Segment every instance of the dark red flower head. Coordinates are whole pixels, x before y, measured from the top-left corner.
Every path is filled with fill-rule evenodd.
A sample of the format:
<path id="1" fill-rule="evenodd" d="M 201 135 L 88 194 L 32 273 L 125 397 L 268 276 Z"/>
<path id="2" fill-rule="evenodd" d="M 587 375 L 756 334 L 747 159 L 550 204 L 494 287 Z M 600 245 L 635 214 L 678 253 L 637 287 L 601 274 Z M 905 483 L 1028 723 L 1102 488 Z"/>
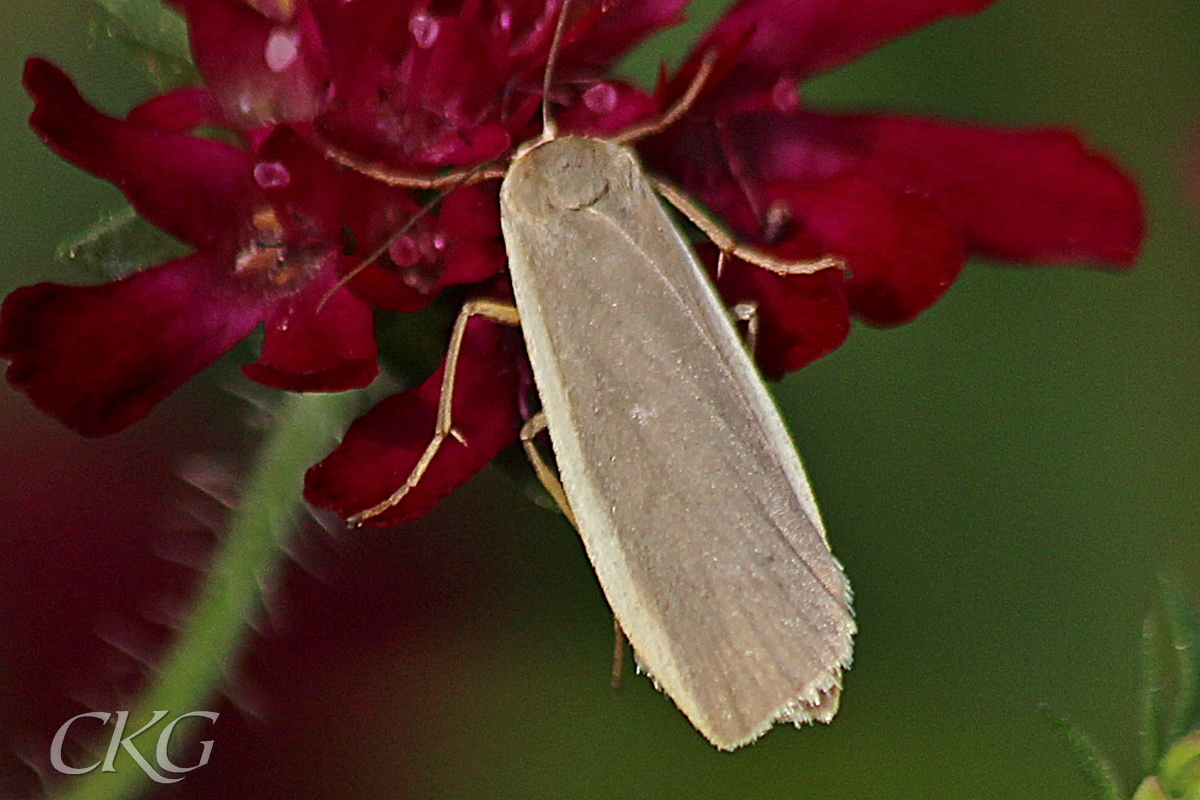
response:
<path id="1" fill-rule="evenodd" d="M 425 179 L 494 161 L 541 132 L 542 81 L 563 0 L 174 0 L 190 20 L 193 52 L 209 89 L 167 95 L 116 121 L 84 105 L 65 78 L 44 62 L 32 62 L 26 80 L 38 104 L 33 127 L 64 157 L 118 184 L 143 216 L 196 247 L 196 254 L 100 287 L 31 286 L 10 296 L 0 319 L 0 354 L 12 360 L 8 376 L 42 406 L 79 430 L 100 434 L 123 426 L 262 322 L 268 330 L 262 360 L 246 369 L 254 378 L 288 389 L 336 389 L 363 383 L 374 371 L 369 307 L 403 312 L 421 308 L 449 285 L 474 284 L 474 295 L 506 296 L 494 181 L 462 186 L 413 222 L 423 197 L 330 163 L 331 153 L 371 174 Z M 1072 132 L 999 129 L 907 117 L 832 114 L 802 105 L 797 82 L 941 17 L 978 12 L 992 0 L 741 0 L 705 35 L 679 71 L 650 94 L 611 76 L 614 62 L 648 35 L 677 22 L 686 0 L 575 0 L 549 90 L 554 116 L 563 131 L 603 136 L 655 118 L 678 99 L 706 60 L 717 61 L 697 100 L 674 124 L 637 144 L 645 167 L 698 199 L 744 242 L 788 260 L 838 255 L 849 269 L 784 277 L 732 258 L 717 280 L 728 302 L 755 301 L 761 324 L 756 356 L 768 376 L 797 369 L 841 345 L 853 314 L 874 325 L 910 321 L 942 295 L 970 256 L 1041 262 L 1133 263 L 1144 226 L 1137 189 L 1109 159 L 1088 150 Z M 515 439 L 531 385 L 514 332 L 476 319 L 464 338 L 453 408 L 454 425 L 467 444 L 448 438 L 414 491 L 369 524 L 384 525 L 418 516 Z M 341 447 L 308 474 L 309 501 L 350 516 L 383 501 L 409 475 L 433 435 L 441 372 L 373 410 L 350 429 Z M 201 121 L 239 131 L 244 149 L 187 135 Z"/>
<path id="2" fill-rule="evenodd" d="M 756 354 L 766 374 L 778 376 L 801 367 L 841 345 L 852 313 L 875 325 L 909 321 L 934 302 L 953 283 L 968 255 L 1055 262 L 1092 261 L 1128 266 L 1140 247 L 1143 223 L 1137 189 L 1108 159 L 1088 152 L 1075 135 L 1064 131 L 1013 131 L 909 118 L 833 115 L 801 107 L 796 82 L 821 70 L 835 67 L 895 36 L 944 16 L 977 12 L 991 0 L 877 0 L 853 5 L 836 0 L 741 0 L 701 41 L 678 74 L 651 97 L 606 76 L 613 59 L 654 26 L 675 21 L 676 4 L 620 3 L 580 11 L 551 89 L 562 129 L 601 135 L 661 112 L 669 99 L 677 98 L 709 52 L 718 55 L 718 66 L 698 101 L 678 123 L 639 146 L 648 170 L 677 183 L 712 210 L 744 240 L 784 258 L 804 259 L 832 253 L 844 259 L 849 271 L 783 277 L 733 258 L 717 281 L 728 302 L 755 301 L 762 326 Z M 547 15 L 558 9 L 552 2 L 521 27 L 540 50 L 533 55 L 487 25 L 487 3 L 469 4 L 468 21 L 455 21 L 445 47 L 460 48 L 468 26 L 479 36 L 473 53 L 496 53 L 497 74 L 469 81 L 456 96 L 446 83 L 476 72 L 477 64 L 441 77 L 439 102 L 404 106 L 407 111 L 469 109 L 483 122 L 470 136 L 450 135 L 451 147 L 432 146 L 407 152 L 380 141 L 369 121 L 395 93 L 384 91 L 329 111 L 350 124 L 345 139 L 373 160 L 389 160 L 402 172 L 421 162 L 448 166 L 488 158 L 540 132 L 533 108 L 545 59 Z M 431 436 L 440 378 L 436 376 L 355 425 L 340 448 L 309 473 L 309 500 L 349 515 L 381 501 L 407 476 L 429 439 L 397 444 L 394 430 L 413 423 Z M 481 419 L 508 427 L 507 435 L 472 454 L 470 447 L 446 446 L 433 462 L 443 471 L 369 524 L 389 524 L 422 515 L 449 488 L 450 472 L 468 475 L 517 434 L 510 377 L 481 389 L 455 389 L 455 425 Z M 459 131 L 469 117 L 437 113 L 438 125 L 416 126 L 418 140 L 432 131 Z M 376 41 L 392 43 L 408 62 L 415 39 L 383 35 Z M 394 30 L 415 23 L 408 8 L 395 13 Z M 362 475 L 380 473 L 391 477 L 369 487 Z M 489 342 L 479 333 L 479 345 L 464 345 L 464 359 Z M 628 38 L 601 38 L 599 30 L 624 32 Z"/>
<path id="3" fill-rule="evenodd" d="M 83 434 L 100 435 L 117 431 L 139 418 L 178 386 L 265 322 L 267 329 L 263 357 L 246 370 L 263 382 L 298 390 L 347 388 L 368 383 L 376 372 L 369 306 L 337 286 L 341 244 L 327 218 L 275 201 L 273 194 L 286 191 L 294 170 L 320 158 L 281 129 L 250 151 L 183 132 L 209 119 L 212 106 L 204 93 L 188 92 L 151 101 L 120 121 L 102 114 L 84 102 L 66 76 L 50 63 L 32 58 L 26 66 L 25 85 L 37 104 L 30 124 L 54 150 L 74 164 L 116 184 L 143 217 L 195 248 L 194 253 L 102 286 L 80 287 L 46 283 L 18 290 L 6 299 L 0 319 L 0 354 L 9 359 L 8 378 L 40 407 Z"/>

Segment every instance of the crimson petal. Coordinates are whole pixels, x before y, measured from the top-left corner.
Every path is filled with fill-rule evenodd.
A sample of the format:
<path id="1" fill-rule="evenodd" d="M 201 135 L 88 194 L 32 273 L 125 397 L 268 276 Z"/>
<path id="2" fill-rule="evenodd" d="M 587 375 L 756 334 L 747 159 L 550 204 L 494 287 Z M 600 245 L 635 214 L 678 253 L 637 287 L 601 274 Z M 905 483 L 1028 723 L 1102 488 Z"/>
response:
<path id="1" fill-rule="evenodd" d="M 777 379 L 812 362 L 837 349 L 846 339 L 850 326 L 843 273 L 833 268 L 809 275 L 780 275 L 737 259 L 730 259 L 717 281 L 719 291 L 729 306 L 750 302 L 754 304 L 758 327 L 758 335 L 754 353 L 757 363 L 765 376 Z M 712 264 L 716 258 L 716 249 L 706 245 L 701 251 L 707 261 Z M 777 253 L 783 257 L 790 257 L 788 253 Z"/>
<path id="2" fill-rule="evenodd" d="M 405 281 L 405 276 L 395 270 L 370 265 L 365 268 L 355 267 L 354 275 L 347 285 L 357 297 L 377 308 L 404 313 L 418 311 L 426 307 L 438 297 L 436 293 L 423 293 Z"/>
<path id="3" fill-rule="evenodd" d="M 934 199 L 963 232 L 969 252 L 1006 259 L 1062 262 L 1092 259 L 1127 266 L 1135 260 L 1145 231 L 1138 188 L 1109 158 L 1087 150 L 1076 134 L 1061 130 L 1005 130 L 911 118 L 804 114 L 791 117 L 756 116 L 738 121 L 737 140 L 755 145 L 743 147 L 743 156 L 753 160 L 755 172 L 769 179 L 814 180 L 816 170 L 826 173 L 849 171 L 901 192 L 916 192 Z"/>
<path id="4" fill-rule="evenodd" d="M 576 42 L 568 44 L 564 49 L 563 60 L 568 62 L 578 60 L 594 66 L 609 65 L 618 60 L 649 35 L 663 29 L 676 26 L 684 21 L 682 10 L 691 0 L 619 0 L 603 3 L 603 13 L 598 16 L 596 25 Z"/>
<path id="5" fill-rule="evenodd" d="M 319 277 L 299 293 L 283 297 L 268 314 L 262 355 L 258 362 L 243 366 L 244 373 L 254 381 L 280 389 L 294 391 L 341 391 L 368 385 L 378 373 L 372 311 L 368 305 L 343 288 L 335 289 L 338 274 L 334 268 L 321 269 Z"/>
<path id="6" fill-rule="evenodd" d="M 521 382 L 517 364 L 520 357 L 519 337 L 514 331 L 480 318 L 469 323 L 460 354 L 453 398 L 452 422 L 467 444 L 448 437 L 415 487 L 393 508 L 365 522 L 371 527 L 384 527 L 419 518 L 429 511 L 439 500 L 487 465 L 497 454 L 516 439 L 522 422 L 518 401 Z M 327 458 L 307 471 L 305 496 L 314 506 L 331 509 L 346 518 L 384 501 L 405 482 L 432 439 L 441 389 L 444 366 L 419 386 L 385 400 L 351 426 L 342 442 Z"/>
<path id="7" fill-rule="evenodd" d="M 184 0 L 182 4 L 187 17 L 192 54 L 207 84 L 219 99 L 227 119 L 244 129 L 280 122 L 302 122 L 311 120 L 318 109 L 327 75 L 318 32 L 304 3 L 299 4 L 295 18 L 285 25 L 253 10 L 244 0 Z"/>
<path id="8" fill-rule="evenodd" d="M 389 195 L 401 194 L 399 190 L 384 186 L 361 175 L 337 167 L 309 144 L 290 125 L 273 126 L 257 148 L 254 171 L 255 179 L 278 214 L 290 242 L 328 243 L 342 237 L 342 228 L 366 210 L 388 206 Z"/>
<path id="9" fill-rule="evenodd" d="M 850 276 L 845 290 L 853 311 L 871 324 L 890 325 L 909 321 L 933 304 L 956 279 L 964 262 L 963 246 L 958 227 L 935 202 L 916 194 L 895 192 L 854 174 L 828 182 L 816 190 L 802 190 L 791 184 L 773 187 L 766 192 L 773 205 L 780 204 L 789 209 L 799 227 L 820 243 L 822 251 L 845 258 Z"/>
<path id="10" fill-rule="evenodd" d="M 659 104 L 642 90 L 620 81 L 605 81 L 591 86 L 581 94 L 581 102 L 559 113 L 557 119 L 560 129 L 574 133 L 601 137 L 610 136 L 635 123 L 648 119 L 659 111 Z"/>
<path id="11" fill-rule="evenodd" d="M 247 216 L 250 160 L 245 153 L 229 145 L 148 126 L 132 124 L 102 114 L 84 101 L 67 75 L 51 63 L 34 57 L 26 62 L 24 83 L 36 106 L 29 123 L 51 149 L 75 165 L 117 185 L 146 220 L 198 248 L 224 237 Z"/>
<path id="12" fill-rule="evenodd" d="M 465 186 L 453 191 L 443 199 L 437 219 L 439 229 L 448 234 L 449 246 L 445 267 L 437 282 L 439 288 L 480 282 L 496 275 L 505 267 L 506 258 L 499 218 L 498 187 Z"/>
<path id="13" fill-rule="evenodd" d="M 891 39 L 950 15 L 969 15 L 988 7 L 995 0 L 803 0 L 740 0 L 694 48 L 696 55 L 713 50 L 719 52 L 738 46 L 748 30 L 753 32 L 741 55 L 736 76 L 725 82 L 731 91 L 743 91 L 753 86 L 773 82 L 785 71 L 795 78 L 826 70 L 848 62 Z"/>
<path id="14" fill-rule="evenodd" d="M 130 111 L 126 121 L 131 124 L 148 126 L 179 133 L 185 133 L 203 125 L 220 123 L 222 117 L 218 101 L 209 89 L 198 87 L 187 87 L 156 96 Z"/>
<path id="15" fill-rule="evenodd" d="M 475 164 L 503 155 L 512 142 L 504 126 L 497 121 L 514 72 L 508 51 L 511 33 L 490 16 L 503 13 L 483 4 L 470 4 L 470 12 L 458 16 L 438 15 L 425 4 L 371 0 L 353 4 L 327 2 L 314 4 L 313 12 L 320 24 L 333 72 L 330 99 L 316 124 L 322 135 L 364 158 L 377 159 L 393 165 L 417 167 Z"/>
<path id="16" fill-rule="evenodd" d="M 13 386 L 25 392 L 39 408 L 85 436 L 113 434 L 141 418 L 158 402 L 249 334 L 262 318 L 262 311 L 249 296 L 230 295 L 220 281 L 227 266 L 200 252 L 132 275 L 120 281 L 93 287 L 75 287 L 44 283 L 14 291 L 0 308 L 0 356 L 11 360 L 6 376 Z"/>

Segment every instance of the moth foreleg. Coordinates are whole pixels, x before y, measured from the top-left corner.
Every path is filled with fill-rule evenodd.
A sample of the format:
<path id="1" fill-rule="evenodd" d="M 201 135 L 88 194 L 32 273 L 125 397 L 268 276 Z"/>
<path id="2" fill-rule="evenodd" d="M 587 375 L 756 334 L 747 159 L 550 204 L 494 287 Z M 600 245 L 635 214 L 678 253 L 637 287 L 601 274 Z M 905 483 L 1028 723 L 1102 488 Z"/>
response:
<path id="1" fill-rule="evenodd" d="M 746 324 L 744 343 L 747 350 L 752 356 L 756 352 L 756 348 L 760 325 L 760 317 L 757 303 L 752 301 L 742 301 L 733 306 L 732 313 L 737 322 Z"/>
<path id="2" fill-rule="evenodd" d="M 433 437 L 403 485 L 384 501 L 349 518 L 350 524 L 357 524 L 380 514 L 395 506 L 417 485 L 447 437 L 452 436 L 464 444 L 465 440 L 453 427 L 451 413 L 454 387 L 459 357 L 469 321 L 472 317 L 480 316 L 501 324 L 516 326 L 520 324 L 518 311 L 514 305 L 493 299 L 481 298 L 468 301 L 463 306 L 455 322 L 447 351 Z"/>
<path id="3" fill-rule="evenodd" d="M 846 269 L 845 261 L 837 256 L 829 255 L 813 260 L 793 260 L 783 259 L 766 252 L 741 244 L 717 224 L 708 213 L 685 193 L 673 185 L 660 179 L 654 179 L 654 185 L 659 194 L 682 214 L 716 245 L 724 256 L 733 256 L 772 272 L 783 275 L 809 274 L 828 268 Z"/>
<path id="4" fill-rule="evenodd" d="M 520 440 L 528 458 L 539 480 L 547 492 L 551 496 L 572 525 L 576 526 L 576 521 L 563 487 L 561 481 L 539 451 L 535 442 L 536 437 L 548 428 L 544 412 L 539 411 L 528 419 L 520 431 Z"/>

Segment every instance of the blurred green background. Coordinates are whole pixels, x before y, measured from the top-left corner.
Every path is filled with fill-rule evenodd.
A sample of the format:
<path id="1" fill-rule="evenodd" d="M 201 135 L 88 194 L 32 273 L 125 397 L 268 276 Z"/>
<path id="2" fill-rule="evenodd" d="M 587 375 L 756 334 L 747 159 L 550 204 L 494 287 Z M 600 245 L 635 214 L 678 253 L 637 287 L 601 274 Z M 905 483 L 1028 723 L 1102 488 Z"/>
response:
<path id="1" fill-rule="evenodd" d="M 396 532 L 358 534 L 313 546 L 323 583 L 298 570 L 275 598 L 281 618 L 248 656 L 238 691 L 262 720 L 229 709 L 216 731 L 213 761 L 174 789 L 173 796 L 596 798 L 1085 798 L 1087 789 L 1066 746 L 1036 709 L 1044 703 L 1074 719 L 1109 754 L 1132 792 L 1138 773 L 1136 723 L 1140 621 L 1159 596 L 1157 575 L 1170 575 L 1200 601 L 1200 246 L 1194 182 L 1200 102 L 1200 3 L 1189 0 L 1002 0 L 982 15 L 939 23 L 803 87 L 807 102 L 826 108 L 893 110 L 1016 125 L 1069 125 L 1120 159 L 1144 186 L 1151 232 L 1141 263 L 1126 275 L 1081 268 L 1023 268 L 972 263 L 942 301 L 913 324 L 885 331 L 855 327 L 847 346 L 775 387 L 820 501 L 835 551 L 852 577 L 861 632 L 840 715 L 832 727 L 777 731 L 735 755 L 714 752 L 640 676 L 615 694 L 608 687 L 612 623 L 577 538 L 563 519 L 533 505 L 494 470 L 480 477 L 423 521 Z M 119 693 L 123 672 L 95 630 L 132 628 L 194 579 L 157 556 L 185 490 L 175 473 L 196 453 L 236 452 L 243 409 L 211 378 L 188 388 L 132 431 L 105 441 L 81 441 L 35 411 L 5 385 L 0 391 L 0 653 L 0 726 L 13 746 L 1 754 L 4 796 L 36 787 L 29 767 L 75 698 L 94 680 Z M 0 7 L 0 130 L 3 145 L 0 292 L 60 274 L 53 247 L 120 203 L 118 192 L 59 161 L 25 127 L 31 104 L 19 87 L 21 62 L 35 52 L 64 65 L 102 108 L 121 113 L 151 90 L 111 42 L 89 36 L 83 3 L 6 0 Z M 726 4 L 694 0 L 691 25 L 655 40 L 631 67 L 646 82 L 660 58 L 673 62 Z"/>

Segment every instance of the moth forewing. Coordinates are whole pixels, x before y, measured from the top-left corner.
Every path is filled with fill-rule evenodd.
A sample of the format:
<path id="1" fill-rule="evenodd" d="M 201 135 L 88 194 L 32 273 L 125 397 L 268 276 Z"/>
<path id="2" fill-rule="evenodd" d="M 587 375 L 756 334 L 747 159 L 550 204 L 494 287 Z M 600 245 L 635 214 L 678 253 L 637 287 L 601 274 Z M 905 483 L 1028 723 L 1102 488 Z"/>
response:
<path id="1" fill-rule="evenodd" d="M 836 713 L 842 670 L 849 665 L 854 627 L 848 582 L 830 551 L 805 474 L 782 420 L 706 274 L 652 191 L 631 149 L 594 138 L 569 136 L 533 144 L 519 152 L 505 176 L 500 196 L 502 225 L 517 306 L 561 479 L 584 545 L 613 611 L 633 647 L 639 664 L 715 746 L 730 750 L 761 736 L 775 721 L 827 721 Z"/>

